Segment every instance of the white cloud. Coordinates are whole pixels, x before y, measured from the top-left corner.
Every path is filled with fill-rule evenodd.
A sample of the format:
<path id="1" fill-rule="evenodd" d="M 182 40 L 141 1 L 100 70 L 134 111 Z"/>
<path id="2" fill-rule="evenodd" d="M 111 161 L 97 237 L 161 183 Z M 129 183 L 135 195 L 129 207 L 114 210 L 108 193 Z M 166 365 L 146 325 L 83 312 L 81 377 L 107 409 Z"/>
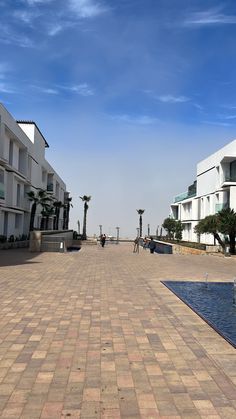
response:
<path id="1" fill-rule="evenodd" d="M 128 123 L 140 125 L 151 125 L 159 122 L 160 121 L 156 118 L 151 117 L 146 115 L 142 115 L 134 116 L 126 114 L 121 114 L 123 115 L 116 115 L 110 116 L 112 120 L 122 121 Z"/>
<path id="2" fill-rule="evenodd" d="M 38 90 L 39 92 L 48 94 L 55 95 L 59 94 L 58 90 L 57 90 L 53 88 L 46 88 L 34 85 L 31 86 L 31 87 Z"/>
<path id="3" fill-rule="evenodd" d="M 6 25 L 2 25 L 1 27 L 0 38 L 0 43 L 8 44 L 13 44 L 24 48 L 33 47 L 33 43 L 31 39 L 23 35 L 18 34 L 13 31 L 10 27 Z"/>
<path id="4" fill-rule="evenodd" d="M 205 121 L 201 121 L 201 123 L 209 125 L 213 125 L 218 126 L 228 127 L 232 126 L 232 124 L 225 122 L 215 121 L 203 120 Z"/>
<path id="5" fill-rule="evenodd" d="M 200 12 L 197 12 L 193 13 L 186 18 L 184 22 L 184 26 L 195 27 L 210 25 L 219 25 L 232 24 L 236 24 L 236 16 L 234 15 L 227 15 L 223 13 L 221 13 L 222 7 L 217 7 L 219 8 L 215 8 Z"/>
<path id="6" fill-rule="evenodd" d="M 63 25 L 59 24 L 54 24 L 53 26 L 52 24 L 48 30 L 48 35 L 50 36 L 54 36 L 56 35 L 64 29 Z"/>
<path id="7" fill-rule="evenodd" d="M 70 86 L 60 86 L 64 89 L 78 94 L 82 96 L 90 96 L 94 95 L 94 92 L 92 88 L 86 83 L 82 83 L 82 84 Z"/>
<path id="8" fill-rule="evenodd" d="M 6 93 L 10 94 L 15 93 L 15 91 L 5 83 L 1 82 L 0 83 L 0 93 Z"/>
<path id="9" fill-rule="evenodd" d="M 184 96 L 180 96 L 166 95 L 162 95 L 164 96 L 159 96 L 158 98 L 161 102 L 168 103 L 173 103 L 171 104 L 177 103 L 181 103 L 188 102 L 190 99 L 188 97 Z"/>
<path id="10" fill-rule="evenodd" d="M 53 1 L 55 0 L 26 0 L 27 3 L 31 6 L 35 5 L 36 4 L 45 4 Z"/>
<path id="11" fill-rule="evenodd" d="M 70 9 L 74 12 L 81 18 L 90 18 L 95 17 L 107 11 L 107 10 L 102 4 L 97 2 L 93 0 L 68 0 L 68 2 Z"/>

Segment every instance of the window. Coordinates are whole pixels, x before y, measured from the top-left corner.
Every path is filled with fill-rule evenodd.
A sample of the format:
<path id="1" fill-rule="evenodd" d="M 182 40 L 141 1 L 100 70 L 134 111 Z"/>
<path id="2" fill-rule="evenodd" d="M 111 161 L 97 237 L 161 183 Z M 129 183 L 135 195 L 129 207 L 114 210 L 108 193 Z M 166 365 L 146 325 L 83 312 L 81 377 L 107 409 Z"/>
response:
<path id="1" fill-rule="evenodd" d="M 15 214 L 15 229 L 19 229 L 21 225 L 21 215 L 19 214 Z"/>
<path id="2" fill-rule="evenodd" d="M 17 184 L 17 194 L 16 203 L 17 207 L 20 207 L 21 202 L 20 195 L 21 191 L 21 187 L 20 184 Z"/>
<path id="3" fill-rule="evenodd" d="M 10 140 L 9 147 L 9 163 L 12 167 L 13 159 L 13 142 L 14 141 Z"/>

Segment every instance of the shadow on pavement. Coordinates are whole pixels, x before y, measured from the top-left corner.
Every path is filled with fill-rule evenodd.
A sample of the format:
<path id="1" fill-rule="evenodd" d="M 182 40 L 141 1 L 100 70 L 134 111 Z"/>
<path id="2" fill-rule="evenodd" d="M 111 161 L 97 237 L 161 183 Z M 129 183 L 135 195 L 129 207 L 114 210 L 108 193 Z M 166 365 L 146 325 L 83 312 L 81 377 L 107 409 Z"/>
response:
<path id="1" fill-rule="evenodd" d="M 42 263 L 38 261 L 33 261 L 34 258 L 39 255 L 39 253 L 35 253 L 29 252 L 29 249 L 25 248 L 23 249 L 16 249 L 4 250 L 0 250 L 0 267 L 7 266 L 13 266 L 25 264 L 29 264 Z"/>

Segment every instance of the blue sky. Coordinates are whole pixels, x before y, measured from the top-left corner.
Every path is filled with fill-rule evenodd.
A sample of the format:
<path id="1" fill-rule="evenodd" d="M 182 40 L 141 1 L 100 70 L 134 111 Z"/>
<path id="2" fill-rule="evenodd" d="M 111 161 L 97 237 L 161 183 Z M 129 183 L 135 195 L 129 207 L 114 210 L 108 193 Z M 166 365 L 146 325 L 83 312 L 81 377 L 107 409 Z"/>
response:
<path id="1" fill-rule="evenodd" d="M 235 138 L 236 118 L 236 60 L 235 47 L 236 25 L 236 1 L 166 0 L 0 0 L 0 100 L 16 119 L 35 120 L 51 146 L 46 154 L 49 161 L 65 180 L 72 196 L 74 206 L 71 216 L 71 227 L 75 228 L 78 218 L 82 221 L 82 202 L 78 199 L 82 194 L 92 195 L 88 216 L 88 233 L 99 233 L 99 223 L 107 234 L 115 234 L 115 227 L 120 225 L 122 237 L 135 235 L 138 224 L 137 208 L 144 208 L 144 233 L 148 222 L 153 233 L 169 213 L 169 206 L 174 196 L 185 191 L 195 178 L 196 163 Z"/>

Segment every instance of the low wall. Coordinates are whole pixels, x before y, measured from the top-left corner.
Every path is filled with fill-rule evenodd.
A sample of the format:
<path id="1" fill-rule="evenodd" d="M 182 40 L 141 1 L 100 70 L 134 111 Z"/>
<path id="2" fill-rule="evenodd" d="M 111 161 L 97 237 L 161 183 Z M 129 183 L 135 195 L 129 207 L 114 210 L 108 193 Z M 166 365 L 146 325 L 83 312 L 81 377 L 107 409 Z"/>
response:
<path id="1" fill-rule="evenodd" d="M 166 254 L 189 254 L 202 255 L 208 253 L 214 253 L 219 252 L 219 246 L 206 246 L 206 250 L 197 249 L 192 247 L 185 246 L 178 244 L 171 243 L 159 241 L 155 240 L 156 244 L 156 251 L 157 253 Z"/>
<path id="2" fill-rule="evenodd" d="M 30 232 L 30 252 L 65 252 L 67 248 L 73 245 L 73 230 L 53 231 L 35 231 Z"/>

